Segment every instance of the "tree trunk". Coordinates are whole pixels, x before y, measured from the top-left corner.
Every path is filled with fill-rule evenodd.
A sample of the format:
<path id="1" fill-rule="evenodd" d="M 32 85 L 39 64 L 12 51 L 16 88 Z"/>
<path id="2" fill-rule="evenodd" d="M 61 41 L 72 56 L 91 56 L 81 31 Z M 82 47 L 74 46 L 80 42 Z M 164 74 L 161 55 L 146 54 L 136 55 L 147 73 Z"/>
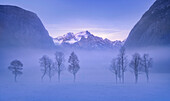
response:
<path id="1" fill-rule="evenodd" d="M 124 83 L 124 56 L 122 56 L 122 83 Z"/>
<path id="2" fill-rule="evenodd" d="M 146 73 L 147 81 L 148 84 L 149 82 L 149 75 L 150 74 Z"/>
<path id="3" fill-rule="evenodd" d="M 122 83 L 124 83 L 124 71 L 122 71 Z"/>
<path id="4" fill-rule="evenodd" d="M 76 79 L 76 74 L 72 74 L 74 75 L 74 83 Z"/>
<path id="5" fill-rule="evenodd" d="M 116 78 L 116 85 L 117 83 L 117 74 L 115 74 Z"/>
<path id="6" fill-rule="evenodd" d="M 135 78 L 135 83 L 138 83 L 138 75 L 136 73 Z"/>
<path id="7" fill-rule="evenodd" d="M 41 80 L 42 82 L 45 75 L 44 73 L 41 78 Z"/>
<path id="8" fill-rule="evenodd" d="M 121 84 L 121 77 L 119 77 L 119 81 Z"/>
<path id="9" fill-rule="evenodd" d="M 45 70 L 41 78 L 41 81 L 43 81 L 43 79 L 46 73 L 46 70 Z"/>
<path id="10" fill-rule="evenodd" d="M 17 76 L 15 73 L 14 80 L 16 82 L 17 82 L 17 78 L 16 80 Z"/>
<path id="11" fill-rule="evenodd" d="M 58 72 L 58 82 L 60 82 L 60 72 Z"/>

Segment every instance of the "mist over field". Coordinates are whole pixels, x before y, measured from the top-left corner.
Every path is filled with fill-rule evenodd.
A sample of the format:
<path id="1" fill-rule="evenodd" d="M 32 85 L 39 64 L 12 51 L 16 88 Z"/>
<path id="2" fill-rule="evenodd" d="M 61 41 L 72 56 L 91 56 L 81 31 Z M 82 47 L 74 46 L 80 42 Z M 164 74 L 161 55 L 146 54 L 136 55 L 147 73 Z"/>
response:
<path id="1" fill-rule="evenodd" d="M 81 82 L 109 82 L 109 81 L 114 83 L 114 74 L 111 73 L 109 69 L 111 65 L 111 61 L 112 59 L 117 57 L 119 51 L 118 50 L 104 50 L 106 51 L 98 50 L 64 50 L 64 51 L 56 49 L 47 50 L 35 49 L 22 49 L 18 50 L 12 49 L 8 49 L 10 50 L 1 50 L 2 54 L 1 59 L 2 60 L 1 65 L 1 74 L 3 78 L 7 76 L 8 76 L 8 79 L 5 78 L 6 81 L 13 81 L 13 76 L 9 70 L 8 69 L 8 65 L 9 67 L 11 61 L 15 59 L 17 59 L 21 61 L 24 65 L 23 74 L 20 78 L 19 76 L 21 83 L 24 79 L 24 81 L 28 79 L 28 81 L 40 81 L 40 78 L 42 74 L 41 70 L 42 68 L 40 65 L 39 60 L 43 55 L 47 55 L 48 56 L 54 61 L 55 61 L 55 55 L 54 55 L 56 51 L 62 51 L 65 55 L 65 60 L 64 65 L 65 63 L 65 69 L 61 75 L 61 82 L 71 82 L 72 80 L 72 76 L 68 71 L 68 59 L 72 51 L 74 51 L 77 55 L 79 59 L 80 63 L 80 70 L 77 75 L 78 75 L 77 80 Z M 150 50 L 150 48 L 148 49 L 142 50 L 132 50 L 134 51 L 127 50 L 126 55 L 127 53 L 128 62 L 130 62 L 132 55 L 136 52 L 140 53 L 142 56 L 144 53 L 148 53 L 153 59 L 153 66 L 150 71 L 152 72 L 150 73 L 169 73 L 170 71 L 169 67 L 168 67 L 170 63 L 168 62 L 170 58 L 169 54 L 168 53 L 169 48 L 163 48 L 159 49 L 153 48 L 151 48 L 155 50 Z M 133 73 L 131 73 L 131 69 L 128 65 L 127 68 L 127 74 L 124 79 L 132 79 L 131 81 L 127 80 L 129 82 L 133 82 L 133 77 L 127 77 L 129 76 L 133 76 Z M 55 75 L 52 79 L 52 81 L 57 81 L 57 75 Z M 48 75 L 45 79 L 48 81 Z M 144 73 L 140 75 L 145 75 Z"/>
<path id="2" fill-rule="evenodd" d="M 170 101 L 170 53 L 170 0 L 128 0 L 130 1 L 107 0 L 107 2 L 103 0 L 52 0 L 48 1 L 34 0 L 24 1 L 12 0 L 1 0 L 0 3 L 0 101 Z"/>
<path id="3" fill-rule="evenodd" d="M 2 54 L 1 55 L 1 70 L 0 77 L 1 85 L 0 83 L 1 88 L 0 93 L 1 93 L 0 100 L 11 100 L 16 101 L 29 100 L 27 101 L 34 100 L 39 100 L 44 101 L 48 100 L 52 101 L 61 100 L 68 100 L 68 99 L 77 101 L 81 100 L 85 101 L 102 100 L 106 100 L 110 101 L 114 99 L 117 100 L 125 100 L 129 101 L 144 100 L 149 101 L 153 99 L 157 101 L 164 100 L 168 100 L 169 98 L 168 93 L 170 89 L 169 85 L 170 83 L 169 79 L 170 79 L 169 71 L 168 66 L 169 62 L 165 60 L 169 60 L 168 49 L 170 48 L 162 48 L 161 50 L 156 49 L 153 51 L 128 51 L 126 52 L 129 62 L 132 57 L 131 54 L 137 52 L 141 54 L 145 53 L 149 53 L 154 60 L 154 64 L 151 69 L 150 78 L 150 82 L 147 84 L 146 79 L 144 72 L 139 75 L 139 80 L 138 84 L 134 84 L 134 75 L 128 65 L 127 70 L 125 73 L 125 80 L 124 84 L 120 83 L 116 84 L 115 79 L 115 75 L 109 70 L 111 63 L 112 58 L 116 57 L 119 51 L 117 50 L 107 50 L 103 51 L 99 50 L 92 51 L 86 50 L 65 50 L 64 51 L 56 49 L 47 50 L 35 49 L 26 49 L 14 50 L 16 49 L 1 50 Z M 65 70 L 61 74 L 61 79 L 60 84 L 57 79 L 57 74 L 53 76 L 50 82 L 48 76 L 45 76 L 44 80 L 41 82 L 42 70 L 41 72 L 42 67 L 40 67 L 39 60 L 43 55 L 48 55 L 51 59 L 55 60 L 54 53 L 57 51 L 61 51 L 65 53 Z M 68 72 L 68 57 L 72 51 L 76 53 L 80 61 L 80 69 L 77 74 L 75 84 L 73 81 L 73 75 Z M 8 69 L 9 63 L 15 59 L 20 60 L 23 64 L 23 75 L 18 76 L 16 84 L 14 81 L 13 75 Z M 137 91 L 139 93 L 134 96 Z M 124 97 L 118 97 L 122 95 Z"/>

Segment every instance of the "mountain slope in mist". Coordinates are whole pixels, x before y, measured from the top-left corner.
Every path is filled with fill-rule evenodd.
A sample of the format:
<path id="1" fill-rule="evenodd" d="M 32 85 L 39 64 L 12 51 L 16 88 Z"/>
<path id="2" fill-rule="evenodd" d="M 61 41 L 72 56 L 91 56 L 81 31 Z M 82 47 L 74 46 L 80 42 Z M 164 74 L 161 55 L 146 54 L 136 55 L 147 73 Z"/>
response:
<path id="1" fill-rule="evenodd" d="M 0 46 L 3 47 L 31 47 L 42 48 L 46 48 L 53 47 L 54 45 L 52 38 L 49 35 L 47 31 L 44 27 L 41 21 L 35 13 L 31 12 L 15 6 L 5 5 L 0 5 Z"/>
<path id="2" fill-rule="evenodd" d="M 142 17 L 138 23 L 135 26 L 130 33 L 125 43 L 125 46 L 130 47 L 138 47 L 155 46 L 170 46 L 170 0 L 156 0 L 156 1 L 150 8 Z"/>

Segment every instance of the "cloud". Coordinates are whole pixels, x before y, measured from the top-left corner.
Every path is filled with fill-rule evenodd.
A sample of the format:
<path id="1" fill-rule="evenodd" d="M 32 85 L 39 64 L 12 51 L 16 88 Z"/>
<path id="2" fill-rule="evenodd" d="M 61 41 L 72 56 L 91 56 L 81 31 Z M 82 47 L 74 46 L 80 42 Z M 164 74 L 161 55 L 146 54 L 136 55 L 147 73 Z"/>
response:
<path id="1" fill-rule="evenodd" d="M 103 38 L 107 38 L 111 40 L 122 40 L 126 39 L 130 30 L 124 29 L 120 29 L 109 26 L 99 26 L 91 25 L 88 27 L 84 26 L 86 27 L 80 26 L 82 27 L 78 26 L 62 25 L 64 26 L 60 25 L 54 24 L 48 24 L 46 25 L 45 25 L 51 36 L 54 37 L 60 36 L 65 34 L 69 32 L 77 33 L 79 32 L 88 30 L 89 31 L 93 34 L 97 36 L 99 36 Z"/>

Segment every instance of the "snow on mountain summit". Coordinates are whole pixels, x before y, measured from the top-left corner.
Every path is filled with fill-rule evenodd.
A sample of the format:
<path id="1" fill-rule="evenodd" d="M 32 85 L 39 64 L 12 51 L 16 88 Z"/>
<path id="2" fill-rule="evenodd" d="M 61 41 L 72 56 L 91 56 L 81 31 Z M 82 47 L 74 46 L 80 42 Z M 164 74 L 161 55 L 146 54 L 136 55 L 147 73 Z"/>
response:
<path id="1" fill-rule="evenodd" d="M 111 48 L 118 48 L 122 46 L 123 45 L 121 41 L 118 40 L 114 41 L 110 41 L 110 40 L 106 38 L 104 39 L 101 37 L 95 36 L 88 31 L 83 31 L 75 34 L 70 32 L 62 36 L 60 36 L 56 38 L 53 39 L 55 44 L 58 46 L 71 47 L 77 48 L 92 49 L 96 49 Z"/>
<path id="2" fill-rule="evenodd" d="M 89 32 L 87 31 L 83 31 L 75 34 L 71 32 L 68 33 L 62 36 L 60 36 L 56 38 L 54 38 L 54 39 L 55 44 L 59 45 L 58 44 L 66 43 L 73 44 L 81 40 L 82 37 L 87 38 L 89 37 L 87 36 L 93 35 Z"/>
<path id="3" fill-rule="evenodd" d="M 82 37 L 87 38 L 89 37 L 87 36 L 93 35 L 91 33 L 87 31 L 82 31 L 84 32 L 80 32 L 75 34 L 75 38 L 79 41 L 80 41 Z"/>
<path id="4" fill-rule="evenodd" d="M 72 44 L 72 43 L 76 42 L 76 40 L 74 35 L 75 34 L 70 32 L 62 36 L 60 36 L 56 38 L 54 38 L 54 43 L 57 44 L 62 44 L 64 42 Z"/>

